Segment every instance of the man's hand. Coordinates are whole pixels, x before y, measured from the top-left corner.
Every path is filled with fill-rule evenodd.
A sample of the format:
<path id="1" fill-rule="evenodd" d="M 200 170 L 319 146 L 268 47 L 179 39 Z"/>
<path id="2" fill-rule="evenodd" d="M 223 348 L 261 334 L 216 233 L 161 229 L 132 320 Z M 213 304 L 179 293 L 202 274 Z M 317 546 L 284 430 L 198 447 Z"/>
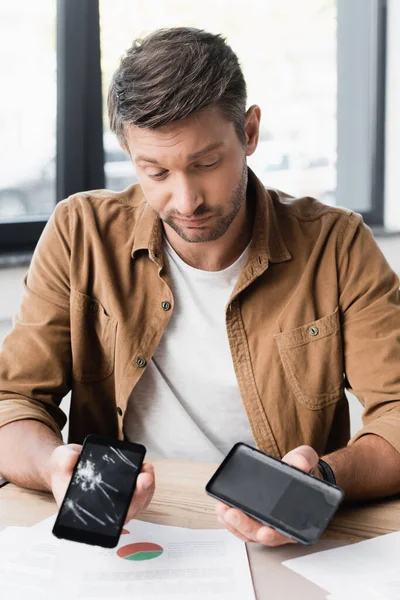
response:
<path id="1" fill-rule="evenodd" d="M 272 528 L 264 525 L 253 519 L 238 509 L 232 508 L 218 501 L 216 509 L 219 521 L 232 533 L 245 542 L 251 541 L 263 544 L 267 546 L 277 546 L 289 543 L 297 543 L 296 541 L 278 532 Z M 311 447 L 303 445 L 292 450 L 283 457 L 282 461 L 304 471 L 321 478 L 317 464 L 319 458 L 317 454 Z"/>
<path id="2" fill-rule="evenodd" d="M 63 500 L 72 475 L 73 470 L 81 452 L 82 446 L 77 444 L 68 444 L 59 446 L 53 451 L 50 461 L 50 472 L 51 490 L 59 508 Z M 127 514 L 126 523 L 140 514 L 139 513 L 146 509 L 150 502 L 153 496 L 155 488 L 155 483 L 154 470 L 152 465 L 144 463 L 137 480 L 135 491 Z"/>

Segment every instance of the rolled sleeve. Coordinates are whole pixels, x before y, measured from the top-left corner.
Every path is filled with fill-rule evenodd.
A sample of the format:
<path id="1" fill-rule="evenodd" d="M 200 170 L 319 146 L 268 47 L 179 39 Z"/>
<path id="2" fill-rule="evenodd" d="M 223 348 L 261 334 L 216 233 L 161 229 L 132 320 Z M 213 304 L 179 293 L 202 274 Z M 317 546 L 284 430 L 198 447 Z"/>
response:
<path id="1" fill-rule="evenodd" d="M 373 434 L 380 436 L 388 442 L 400 453 L 400 437 L 399 433 L 400 415 L 400 410 L 397 409 L 372 421 L 367 425 L 366 425 L 353 436 L 349 442 L 348 445 L 352 444 L 364 435 Z"/>
<path id="2" fill-rule="evenodd" d="M 371 231 L 358 215 L 351 215 L 344 235 L 341 250 L 340 272 L 342 321 L 345 373 L 347 387 L 363 404 L 363 427 L 350 439 L 350 445 L 365 434 L 375 434 L 387 440 L 400 453 L 400 301 L 399 278 L 390 267 L 375 241 Z"/>
<path id="3" fill-rule="evenodd" d="M 66 416 L 58 406 L 71 387 L 71 362 L 69 298 L 70 294 L 69 281 L 69 233 L 68 202 L 61 202 L 57 206 L 45 228 L 36 248 L 25 282 L 20 307 L 13 320 L 13 330 L 4 340 L 0 355 L 0 427 L 14 421 L 25 419 L 34 419 L 42 422 L 59 434 L 66 421 Z"/>
<path id="4" fill-rule="evenodd" d="M 44 409 L 42 404 L 34 401 L 32 399 L 26 400 L 19 398 L 13 398 L 8 400 L 2 400 L 0 403 L 0 422 L 2 426 L 15 421 L 24 420 L 33 420 L 40 421 L 51 429 L 61 438 L 61 431 L 66 422 L 66 415 L 59 409 L 55 412 L 54 419 L 50 414 L 49 410 Z"/>

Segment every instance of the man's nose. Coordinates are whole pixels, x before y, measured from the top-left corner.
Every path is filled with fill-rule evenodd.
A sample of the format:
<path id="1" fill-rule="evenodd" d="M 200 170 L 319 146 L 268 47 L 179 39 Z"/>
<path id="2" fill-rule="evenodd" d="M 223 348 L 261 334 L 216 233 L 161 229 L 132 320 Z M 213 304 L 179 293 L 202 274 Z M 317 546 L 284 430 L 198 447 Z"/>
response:
<path id="1" fill-rule="evenodd" d="M 202 196 L 198 188 L 189 180 L 185 178 L 180 181 L 175 190 L 174 197 L 174 209 L 182 215 L 186 217 L 192 215 L 203 202 Z"/>

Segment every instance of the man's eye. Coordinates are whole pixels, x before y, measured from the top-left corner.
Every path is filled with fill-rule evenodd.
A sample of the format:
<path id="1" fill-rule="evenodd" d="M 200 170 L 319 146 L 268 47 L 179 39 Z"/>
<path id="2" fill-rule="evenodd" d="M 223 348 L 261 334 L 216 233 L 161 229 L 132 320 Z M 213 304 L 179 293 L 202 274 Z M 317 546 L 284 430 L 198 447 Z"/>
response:
<path id="1" fill-rule="evenodd" d="M 219 162 L 217 161 L 215 161 L 215 162 L 207 164 L 199 165 L 197 165 L 201 168 L 210 168 L 214 166 Z"/>
<path id="2" fill-rule="evenodd" d="M 154 179 L 162 179 L 163 177 L 167 172 L 166 170 L 153 174 L 150 174 L 149 176 Z"/>

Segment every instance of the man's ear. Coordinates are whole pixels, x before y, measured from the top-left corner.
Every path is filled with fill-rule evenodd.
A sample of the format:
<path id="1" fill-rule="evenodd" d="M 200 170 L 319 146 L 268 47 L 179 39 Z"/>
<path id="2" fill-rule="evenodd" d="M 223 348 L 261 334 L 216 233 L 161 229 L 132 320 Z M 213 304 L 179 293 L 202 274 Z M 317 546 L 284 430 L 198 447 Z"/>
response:
<path id="1" fill-rule="evenodd" d="M 246 145 L 246 156 L 252 155 L 256 149 L 258 143 L 260 122 L 261 118 L 261 108 L 257 105 L 253 105 L 246 111 L 245 123 Z"/>

